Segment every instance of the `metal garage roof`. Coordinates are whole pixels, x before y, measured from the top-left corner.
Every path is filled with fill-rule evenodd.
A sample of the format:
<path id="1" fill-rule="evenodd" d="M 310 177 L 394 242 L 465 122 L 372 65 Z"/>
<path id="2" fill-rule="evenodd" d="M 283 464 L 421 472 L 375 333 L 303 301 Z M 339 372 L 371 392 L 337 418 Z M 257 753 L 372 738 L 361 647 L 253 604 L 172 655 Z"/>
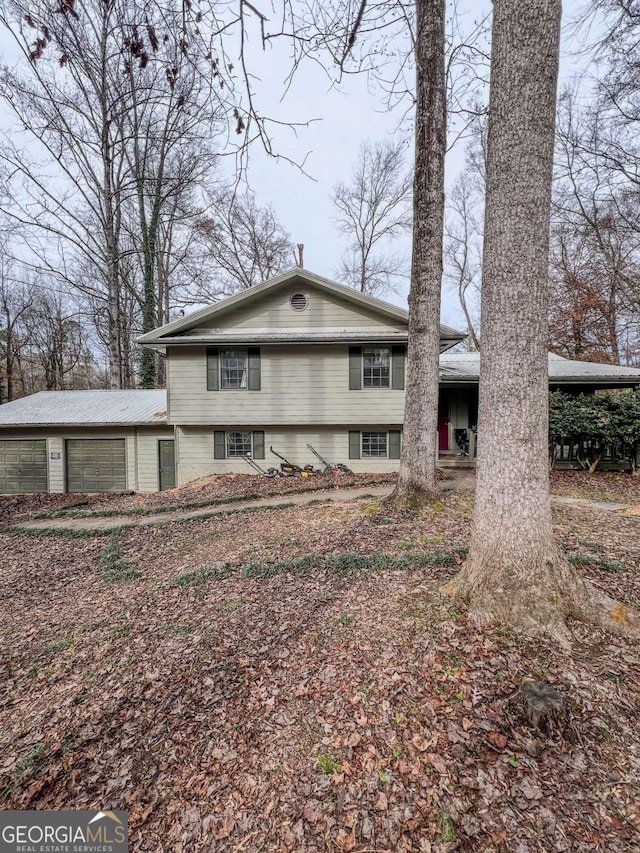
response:
<path id="1" fill-rule="evenodd" d="M 165 390 L 82 390 L 78 391 L 43 391 L 0 406 L 0 425 L 40 426 L 57 425 L 112 425 L 167 424 L 167 399 Z"/>
<path id="2" fill-rule="evenodd" d="M 640 384 L 640 369 L 636 368 L 567 359 L 549 352 L 549 381 L 553 384 L 570 382 L 596 384 L 603 382 L 607 384 Z M 479 377 L 480 361 L 480 352 L 468 353 L 446 353 L 440 356 L 440 377 L 442 381 L 477 382 Z"/>

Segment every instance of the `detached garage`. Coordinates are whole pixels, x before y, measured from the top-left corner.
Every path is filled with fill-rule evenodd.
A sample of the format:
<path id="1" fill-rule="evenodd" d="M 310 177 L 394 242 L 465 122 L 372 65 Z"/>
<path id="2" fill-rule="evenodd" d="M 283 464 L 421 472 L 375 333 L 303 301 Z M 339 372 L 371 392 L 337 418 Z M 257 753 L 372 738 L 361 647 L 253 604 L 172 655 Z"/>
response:
<path id="1" fill-rule="evenodd" d="M 0 406 L 0 493 L 66 492 L 79 493 L 136 491 L 151 492 L 171 486 L 175 481 L 174 472 L 167 470 L 173 449 L 173 429 L 166 424 L 166 392 L 162 390 L 133 390 L 129 391 L 78 391 L 42 392 Z"/>

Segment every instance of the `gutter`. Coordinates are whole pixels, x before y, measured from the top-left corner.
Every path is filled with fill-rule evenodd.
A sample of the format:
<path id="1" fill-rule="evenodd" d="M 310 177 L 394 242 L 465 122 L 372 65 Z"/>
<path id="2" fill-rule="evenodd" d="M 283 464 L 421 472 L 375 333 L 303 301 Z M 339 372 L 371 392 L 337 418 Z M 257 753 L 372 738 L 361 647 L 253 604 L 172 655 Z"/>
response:
<path id="1" fill-rule="evenodd" d="M 88 421 L 70 422 L 24 422 L 0 423 L 0 430 L 18 427 L 25 428 L 46 428 L 71 429 L 85 427 L 108 428 L 128 428 L 140 426 L 169 426 L 167 418 L 162 420 L 146 421 L 122 422 L 111 421 L 107 422 L 92 422 Z"/>

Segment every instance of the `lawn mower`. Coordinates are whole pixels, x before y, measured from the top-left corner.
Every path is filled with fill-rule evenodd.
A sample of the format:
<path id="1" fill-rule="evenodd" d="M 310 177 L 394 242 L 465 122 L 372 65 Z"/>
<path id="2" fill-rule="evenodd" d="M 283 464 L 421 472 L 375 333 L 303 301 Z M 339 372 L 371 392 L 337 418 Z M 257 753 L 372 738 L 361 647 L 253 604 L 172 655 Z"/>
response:
<path id="1" fill-rule="evenodd" d="M 277 468 L 271 467 L 265 470 L 250 456 L 246 455 L 242 457 L 250 466 L 254 471 L 262 476 L 270 478 L 276 478 L 280 476 L 280 473 Z"/>
<path id="2" fill-rule="evenodd" d="M 331 465 L 327 460 L 323 458 L 311 444 L 307 444 L 307 446 L 316 457 L 320 461 L 324 467 L 323 474 L 330 474 L 336 476 L 353 474 L 352 470 L 342 463 L 336 463 L 335 465 Z"/>
<path id="3" fill-rule="evenodd" d="M 319 475 L 321 472 L 313 468 L 312 464 L 301 467 L 293 463 L 290 463 L 284 456 L 273 450 L 273 446 L 270 446 L 270 452 L 272 453 L 282 460 L 280 467 L 281 474 L 285 476 L 299 476 L 305 478 Z"/>

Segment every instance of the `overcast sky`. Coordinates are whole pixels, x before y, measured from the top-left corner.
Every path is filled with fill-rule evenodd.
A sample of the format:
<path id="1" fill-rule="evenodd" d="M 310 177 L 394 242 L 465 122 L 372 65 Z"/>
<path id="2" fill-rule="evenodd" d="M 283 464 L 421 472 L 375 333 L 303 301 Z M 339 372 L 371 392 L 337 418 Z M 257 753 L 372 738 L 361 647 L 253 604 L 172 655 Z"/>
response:
<path id="1" fill-rule="evenodd" d="M 282 104 L 278 102 L 286 69 L 285 57 L 273 48 L 261 58 L 263 73 L 255 66 L 262 80 L 260 91 L 264 103 L 281 118 L 299 121 L 316 118 L 321 120 L 298 130 L 297 138 L 282 131 L 277 137 L 277 149 L 292 160 L 305 163 L 309 178 L 287 162 L 277 162 L 254 149 L 250 159 L 249 179 L 261 202 L 270 201 L 295 243 L 303 242 L 305 267 L 321 275 L 334 277 L 344 245 L 332 222 L 332 211 L 329 199 L 332 186 L 338 180 L 348 179 L 358 144 L 365 139 L 377 140 L 397 134 L 400 115 L 388 112 L 379 94 L 371 92 L 364 77 L 352 77 L 338 90 L 331 88 L 328 78 L 311 65 L 299 73 Z M 563 7 L 563 37 L 561 67 L 561 84 L 586 65 L 584 56 L 575 54 L 580 45 L 570 25 L 584 5 L 584 0 L 565 0 Z M 445 289 L 443 296 L 443 320 L 453 326 L 463 324 L 455 297 Z M 448 180 L 455 176 L 462 164 L 463 146 L 459 145 L 448 158 L 447 168 Z M 491 10 L 491 0 L 470 0 L 467 5 L 476 19 Z M 408 283 L 396 294 L 385 297 L 406 308 Z M 410 252 L 410 242 L 407 238 L 405 251 Z"/>

